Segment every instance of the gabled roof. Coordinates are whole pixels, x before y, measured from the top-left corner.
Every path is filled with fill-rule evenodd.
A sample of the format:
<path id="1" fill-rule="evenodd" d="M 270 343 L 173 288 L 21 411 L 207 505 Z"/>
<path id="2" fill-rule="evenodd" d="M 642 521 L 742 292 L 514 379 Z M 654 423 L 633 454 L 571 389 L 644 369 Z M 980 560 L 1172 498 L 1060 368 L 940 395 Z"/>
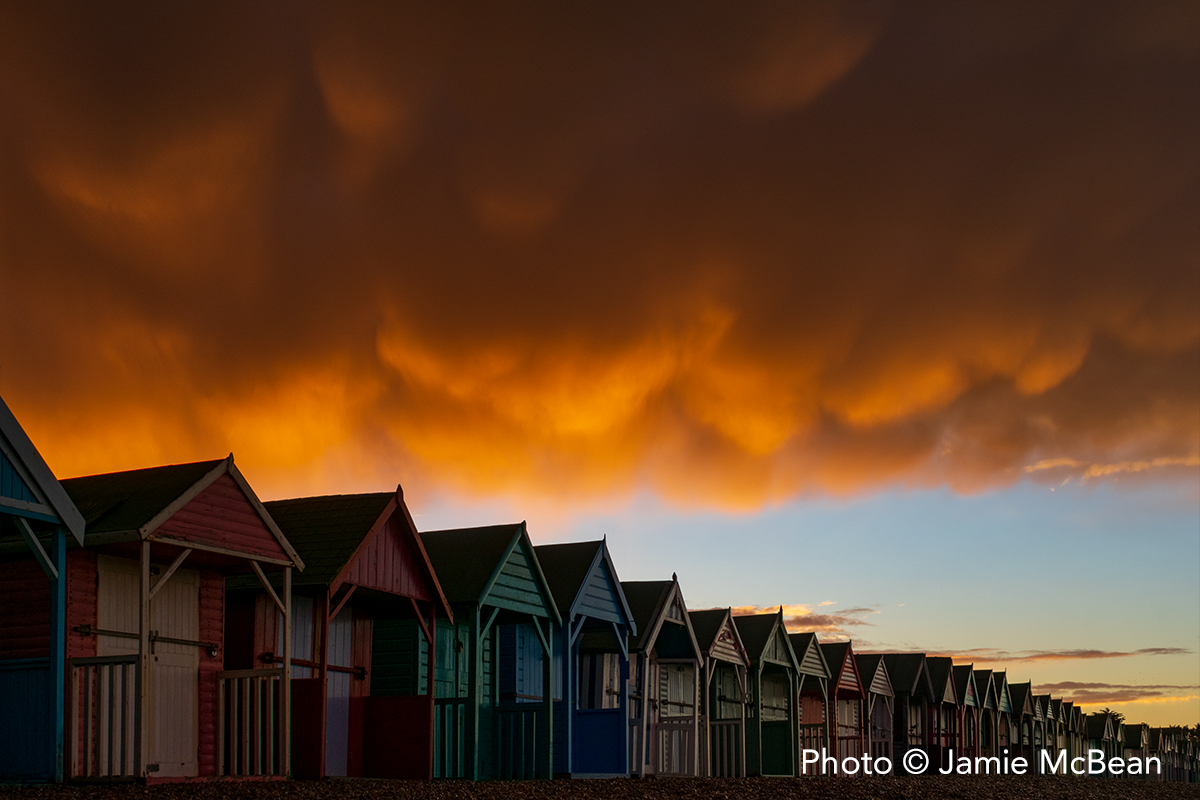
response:
<path id="1" fill-rule="evenodd" d="M 32 496 L 29 508 L 22 510 L 38 512 L 41 506 L 58 518 L 80 544 L 84 542 L 85 522 L 84 517 L 62 487 L 5 402 L 0 397 L 0 457 L 12 463 L 22 481 L 30 491 Z M 11 501 L 5 505 L 15 505 Z"/>
<path id="2" fill-rule="evenodd" d="M 1026 682 L 1018 684 L 1007 684 L 1013 714 L 1027 714 L 1034 717 L 1036 714 L 1032 693 L 1031 682 Z"/>
<path id="3" fill-rule="evenodd" d="M 264 506 L 305 561 L 306 567 L 302 577 L 294 578 L 293 585 L 329 585 L 349 561 L 364 538 L 395 496 L 393 492 L 367 494 L 306 497 L 265 502 Z"/>
<path id="4" fill-rule="evenodd" d="M 719 657 L 714 655 L 720 643 L 718 637 L 722 630 L 727 630 L 733 649 L 737 651 L 744 664 L 750 664 L 744 645 L 732 620 L 731 608 L 692 611 L 687 611 L 698 644 L 706 658 Z"/>
<path id="5" fill-rule="evenodd" d="M 861 681 L 868 692 L 893 698 L 895 694 L 884 660 L 883 654 L 875 653 L 873 654 L 855 654 L 855 659 Z"/>
<path id="6" fill-rule="evenodd" d="M 998 710 L 999 706 L 993 674 L 992 670 L 984 670 L 974 669 L 974 677 L 979 695 L 981 707 L 993 710 Z"/>
<path id="7" fill-rule="evenodd" d="M 797 661 L 799 672 L 804 675 L 815 677 L 823 681 L 828 681 L 831 676 L 831 671 L 821 647 L 814 632 L 800 632 L 798 633 L 789 633 L 788 638 Z M 819 667 L 819 672 L 806 668 L 806 665 L 814 665 Z"/>
<path id="8" fill-rule="evenodd" d="M 482 527 L 422 532 L 420 538 L 436 573 L 446 599 L 452 603 L 483 603 L 508 559 L 515 549 L 522 548 L 526 553 L 534 582 L 543 596 L 544 606 L 556 624 L 561 624 L 561 617 L 528 536 L 526 522 Z"/>
<path id="9" fill-rule="evenodd" d="M 892 680 L 892 685 L 897 694 L 903 694 L 919 696 L 923 695 L 927 701 L 933 701 L 936 696 L 926 663 L 927 659 L 924 653 L 885 653 L 884 657 L 885 663 Z"/>
<path id="10" fill-rule="evenodd" d="M 392 492 L 318 496 L 271 501 L 263 504 L 306 563 L 306 570 L 292 582 L 294 586 L 321 586 L 336 590 L 355 562 L 369 556 L 371 545 L 385 532 L 388 518 L 398 517 L 402 537 L 407 536 L 416 553 L 416 558 L 423 566 L 442 612 L 452 621 L 453 615 L 403 498 L 402 487 Z"/>
<path id="11" fill-rule="evenodd" d="M 233 454 L 223 459 L 163 466 L 71 478 L 60 482 L 87 521 L 86 544 L 155 538 L 155 532 L 223 475 L 230 478 L 291 563 L 302 571 L 305 564 L 234 464 Z"/>
<path id="12" fill-rule="evenodd" d="M 664 627 L 664 619 L 673 604 L 683 609 L 681 626 L 685 631 L 683 638 L 688 641 L 696 659 L 703 661 L 703 653 L 697 641 L 676 575 L 669 581 L 622 581 L 621 586 L 636 624 L 638 633 L 630 641 L 630 650 L 648 651 L 656 647 L 660 633 Z M 672 647 L 679 647 L 681 642 L 673 642 Z"/>
<path id="13" fill-rule="evenodd" d="M 951 702 L 956 705 L 960 705 L 960 700 L 955 690 L 953 679 L 953 663 L 951 657 L 941 656 L 943 657 L 926 657 L 926 664 L 934 690 L 935 696 L 940 702 Z"/>
<path id="14" fill-rule="evenodd" d="M 952 672 L 956 694 L 961 705 L 970 705 L 976 707 L 981 707 L 978 688 L 974 680 L 973 665 L 953 665 Z"/>
<path id="15" fill-rule="evenodd" d="M 624 594 L 605 540 L 543 545 L 536 546 L 534 550 L 563 621 L 570 621 L 589 577 L 595 569 L 607 568 L 614 588 L 614 594 L 632 635 L 637 633 L 637 625 Z"/>
<path id="16" fill-rule="evenodd" d="M 831 670 L 831 684 L 835 691 L 841 685 L 847 682 L 845 673 L 848 668 L 852 673 L 853 689 L 864 695 L 863 683 L 858 672 L 856 663 L 854 659 L 851 643 L 847 642 L 820 643 L 820 647 Z"/>
<path id="17" fill-rule="evenodd" d="M 522 532 L 524 522 L 483 527 L 421 532 L 421 539 L 438 575 L 443 591 L 450 602 L 478 602 L 483 596 L 497 568 Z"/>
<path id="18" fill-rule="evenodd" d="M 1114 734 L 1111 718 L 1108 714 L 1093 713 L 1085 715 L 1085 727 L 1088 738 L 1102 740 L 1113 738 Z"/>
<path id="19" fill-rule="evenodd" d="M 1011 713 L 1013 708 L 1012 704 L 1011 693 L 1008 687 L 1008 683 L 1006 671 L 993 671 L 993 682 L 996 689 L 997 710 L 1006 713 Z"/>
<path id="20" fill-rule="evenodd" d="M 732 619 L 751 662 L 759 662 L 764 658 L 770 645 L 778 637 L 785 646 L 785 654 L 793 669 L 799 671 L 799 664 L 786 629 L 782 608 L 778 612 L 752 615 L 734 615 Z"/>

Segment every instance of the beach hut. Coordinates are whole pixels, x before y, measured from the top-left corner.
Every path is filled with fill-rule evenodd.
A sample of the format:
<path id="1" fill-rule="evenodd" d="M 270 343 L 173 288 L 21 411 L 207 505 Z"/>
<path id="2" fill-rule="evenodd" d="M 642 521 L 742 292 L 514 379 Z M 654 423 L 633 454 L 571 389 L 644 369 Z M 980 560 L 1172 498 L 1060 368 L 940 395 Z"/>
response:
<path id="1" fill-rule="evenodd" d="M 1007 686 L 1012 706 L 1012 738 L 1010 746 L 1010 755 L 1024 757 L 1029 763 L 1031 771 L 1036 771 L 1036 750 L 1040 745 L 1040 734 L 1041 718 L 1028 681 L 1020 684 L 1009 683 Z"/>
<path id="2" fill-rule="evenodd" d="M 264 505 L 307 566 L 292 582 L 291 662 L 293 674 L 293 772 L 297 777 L 352 776 L 431 779 L 434 701 L 431 683 L 437 673 L 436 649 L 428 646 L 439 619 L 452 624 L 453 618 L 399 488 L 391 492 L 297 498 L 269 502 Z M 277 666 L 283 659 L 282 632 L 275 601 L 283 587 L 273 583 L 274 596 L 252 580 L 231 578 L 227 582 L 225 667 L 231 674 Z M 230 758 L 228 772 L 235 775 L 245 766 Z M 238 686 L 232 692 L 239 703 Z"/>
<path id="3" fill-rule="evenodd" d="M 858 670 L 851 642 L 821 643 L 822 653 L 831 671 L 829 707 L 830 737 L 833 751 L 840 763 L 845 758 L 859 758 L 867 749 L 867 728 L 864 710 L 865 691 Z"/>
<path id="4" fill-rule="evenodd" d="M 536 546 L 535 553 L 552 593 L 562 622 L 556 634 L 554 737 L 554 774 L 576 777 L 611 777 L 628 775 L 628 714 L 629 636 L 638 632 L 605 541 L 596 541 Z"/>
<path id="5" fill-rule="evenodd" d="M 926 664 L 926 656 L 922 653 L 889 653 L 884 655 L 884 661 L 896 695 L 893 725 L 893 748 L 895 774 L 906 774 L 903 763 L 904 756 L 911 750 L 921 750 L 931 757 L 932 741 L 930 719 L 932 715 L 931 708 L 935 702 L 934 688 Z"/>
<path id="6" fill-rule="evenodd" d="M 65 707 L 67 544 L 82 544 L 86 522 L 5 403 L 0 398 L 0 713 L 0 781 L 31 780 L 62 780 Z"/>
<path id="7" fill-rule="evenodd" d="M 819 750 L 832 747 L 828 738 L 827 712 L 829 703 L 831 671 L 814 632 L 789 633 L 789 640 L 799 665 L 799 689 L 797 723 L 798 750 Z"/>
<path id="8" fill-rule="evenodd" d="M 973 675 L 978 693 L 978 754 L 985 757 L 993 757 L 998 755 L 997 745 L 998 703 L 992 670 L 973 670 Z"/>
<path id="9" fill-rule="evenodd" d="M 979 755 L 980 728 L 979 715 L 981 700 L 972 665 L 954 665 L 952 669 L 956 694 L 959 700 L 955 757 L 966 756 L 973 759 Z"/>
<path id="10" fill-rule="evenodd" d="M 869 755 L 874 760 L 881 758 L 892 759 L 893 725 L 895 693 L 882 654 L 856 654 L 855 659 L 861 681 L 866 691 L 865 711 L 864 715 L 868 722 L 868 735 Z"/>
<path id="11" fill-rule="evenodd" d="M 1144 723 L 1125 723 L 1123 729 L 1123 751 L 1119 754 L 1126 760 L 1136 759 L 1144 761 L 1151 755 L 1150 751 L 1151 739 L 1149 725 Z M 1149 779 L 1156 778 L 1151 767 L 1151 774 L 1134 774 L 1142 779 Z"/>
<path id="12" fill-rule="evenodd" d="M 674 574 L 670 581 L 624 581 L 621 585 L 634 616 L 638 633 L 631 641 L 629 741 L 630 751 L 630 774 L 636 776 L 698 775 L 700 769 L 698 728 L 700 711 L 699 678 L 704 664 L 703 655 L 695 636 L 677 578 Z"/>
<path id="13" fill-rule="evenodd" d="M 727 608 L 687 612 L 704 658 L 701 719 L 700 775 L 712 777 L 744 777 L 746 773 L 745 752 L 745 712 L 749 659 L 733 622 L 731 610 Z"/>
<path id="14" fill-rule="evenodd" d="M 68 687 L 68 774 L 74 778 L 143 778 L 149 781 L 218 776 L 235 755 L 256 775 L 283 775 L 288 773 L 290 693 L 290 664 L 287 659 L 246 676 L 223 672 L 225 581 L 228 576 L 254 574 L 266 588 L 268 570 L 289 588 L 293 569 L 303 569 L 303 563 L 234 464 L 233 455 L 224 459 L 73 478 L 61 483 L 86 520 L 85 547 L 68 553 L 67 624 Z M 236 681 L 243 681 L 243 702 L 236 716 L 225 713 Z M 276 606 L 290 619 L 290 592 Z"/>
<path id="15" fill-rule="evenodd" d="M 951 657 L 926 657 L 926 663 L 936 700 L 930 707 L 930 725 L 932 750 L 930 754 L 933 764 L 945 768 L 948 764 L 949 753 L 956 745 L 958 737 L 958 715 L 960 703 L 956 690 L 953 677 L 953 663 Z"/>
<path id="16" fill-rule="evenodd" d="M 748 775 L 787 776 L 798 774 L 797 722 L 794 718 L 798 700 L 799 664 L 788 637 L 781 608 L 775 614 L 736 615 L 732 617 L 749 659 L 748 682 L 749 702 L 746 713 L 746 759 Z"/>
<path id="17" fill-rule="evenodd" d="M 562 621 L 530 540 L 525 522 L 514 524 L 421 533 L 421 539 L 454 615 L 455 625 L 438 627 L 439 662 L 456 667 L 435 682 L 436 696 L 434 773 L 436 777 L 479 779 L 553 777 L 554 632 Z"/>
<path id="18" fill-rule="evenodd" d="M 1114 755 L 1117 748 L 1114 721 L 1111 715 L 1102 713 L 1085 714 L 1084 721 L 1088 739 L 1088 749 L 1101 750 L 1105 763 Z M 1104 774 L 1108 775 L 1107 768 Z"/>
<path id="19" fill-rule="evenodd" d="M 1017 755 L 1016 746 L 1019 741 L 1019 731 L 1014 729 L 1013 709 L 1011 695 L 1009 691 L 1006 671 L 994 671 L 992 677 L 995 688 L 997 708 L 996 719 L 996 733 L 997 755 Z"/>

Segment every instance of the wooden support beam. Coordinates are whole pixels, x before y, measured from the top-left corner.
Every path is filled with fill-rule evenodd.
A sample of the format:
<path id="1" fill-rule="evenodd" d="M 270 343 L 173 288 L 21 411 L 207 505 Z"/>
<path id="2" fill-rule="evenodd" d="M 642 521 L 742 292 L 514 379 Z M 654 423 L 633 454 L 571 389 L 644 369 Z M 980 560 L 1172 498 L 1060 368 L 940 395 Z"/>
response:
<path id="1" fill-rule="evenodd" d="M 41 567 L 50 579 L 55 582 L 58 578 L 58 572 L 54 563 L 24 517 L 12 516 L 13 521 Z"/>
<path id="2" fill-rule="evenodd" d="M 424 777 L 428 779 L 434 778 L 434 749 L 436 745 L 436 740 L 434 734 L 434 719 L 436 712 L 436 688 L 435 681 L 436 659 L 436 620 L 437 602 L 430 602 L 430 616 L 429 627 L 425 628 L 424 623 L 418 613 L 418 619 L 422 621 L 422 626 L 427 632 L 432 631 L 434 635 L 430 637 L 427 660 L 428 668 L 426 689 L 429 700 L 429 713 L 430 717 L 429 734 L 429 756 L 427 764 L 427 773 Z M 418 610 L 415 601 L 413 601 L 414 610 Z"/>
<path id="3" fill-rule="evenodd" d="M 481 626 L 477 637 L 481 640 L 490 632 L 490 627 L 495 620 L 499 612 L 499 608 L 494 608 L 491 613 L 486 623 Z"/>
<path id="4" fill-rule="evenodd" d="M 408 597 L 410 605 L 422 632 L 430 646 L 434 648 L 435 644 L 433 633 L 428 625 L 426 624 L 414 598 Z M 431 617 L 437 613 L 434 608 L 431 612 Z"/>
<path id="5" fill-rule="evenodd" d="M 251 560 L 250 563 L 262 585 L 282 613 L 288 618 L 290 624 L 290 616 L 288 609 L 270 584 L 263 570 L 257 561 Z M 290 577 L 290 566 L 285 569 L 285 584 Z M 290 593 L 285 587 L 285 596 L 289 596 L 287 602 L 290 607 Z"/>
<path id="6" fill-rule="evenodd" d="M 552 654 L 549 641 L 546 633 L 542 632 L 540 621 L 535 616 L 533 625 L 541 643 L 545 657 L 551 658 Z M 552 620 L 547 620 L 548 623 L 552 624 Z"/>
<path id="7" fill-rule="evenodd" d="M 285 567 L 283 583 L 284 602 L 282 611 L 284 615 L 282 676 L 280 710 L 281 721 L 280 742 L 280 770 L 286 776 L 291 776 L 291 666 L 292 644 L 292 580 L 291 567 Z M 260 578 L 265 579 L 260 568 L 259 571 Z M 279 604 L 279 599 L 275 596 L 275 601 Z"/>
<path id="8" fill-rule="evenodd" d="M 350 597 L 354 592 L 357 586 L 352 583 L 336 604 L 330 611 L 329 621 L 335 620 Z"/>
<path id="9" fill-rule="evenodd" d="M 166 570 L 160 575 L 158 579 L 152 586 L 150 590 L 150 599 L 152 600 L 162 586 L 166 583 L 192 551 L 189 547 L 181 552 Z"/>
<path id="10" fill-rule="evenodd" d="M 553 718 L 554 706 L 553 695 L 554 683 L 553 656 L 552 651 L 554 620 L 548 617 L 545 621 L 546 631 L 543 637 L 540 623 L 535 619 L 534 625 L 537 630 L 545 648 L 545 656 L 543 660 L 543 698 L 545 722 L 546 742 L 541 748 L 541 752 L 536 754 L 537 759 L 545 758 L 542 778 L 549 780 L 553 778 L 553 749 L 554 729 Z"/>
<path id="11" fill-rule="evenodd" d="M 138 741 L 138 761 L 135 771 L 136 778 L 144 777 L 149 761 L 150 745 L 148 721 L 151 712 L 150 699 L 151 694 L 150 677 L 150 629 L 150 541 L 143 539 L 140 544 L 140 559 L 138 669 L 137 681 L 138 691 L 137 713 L 135 722 Z"/>

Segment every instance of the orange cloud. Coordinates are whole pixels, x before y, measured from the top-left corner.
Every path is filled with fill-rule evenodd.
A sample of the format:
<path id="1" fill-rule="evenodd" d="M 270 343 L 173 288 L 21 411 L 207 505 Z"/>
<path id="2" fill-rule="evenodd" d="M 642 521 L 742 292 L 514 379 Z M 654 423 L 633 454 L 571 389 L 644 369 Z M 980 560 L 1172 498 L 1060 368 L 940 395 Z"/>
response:
<path id="1" fill-rule="evenodd" d="M 739 13 L 704 5 L 684 20 L 672 5 L 625 11 L 604 7 L 346 7 L 160 9 L 150 16 L 111 6 L 5 5 L 0 14 L 0 390 L 63 474 L 235 453 L 277 493 L 422 483 L 480 494 L 598 499 L 649 488 L 676 505 L 751 510 L 801 495 L 945 485 L 966 493 L 1023 480 L 1194 479 L 1200 464 L 1200 290 L 1194 66 L 1200 55 L 1168 11 L 1147 6 L 1133 27 L 1115 9 L 1082 16 L 1021 12 L 1021 25 L 1001 24 L 985 11 L 809 4 Z"/>

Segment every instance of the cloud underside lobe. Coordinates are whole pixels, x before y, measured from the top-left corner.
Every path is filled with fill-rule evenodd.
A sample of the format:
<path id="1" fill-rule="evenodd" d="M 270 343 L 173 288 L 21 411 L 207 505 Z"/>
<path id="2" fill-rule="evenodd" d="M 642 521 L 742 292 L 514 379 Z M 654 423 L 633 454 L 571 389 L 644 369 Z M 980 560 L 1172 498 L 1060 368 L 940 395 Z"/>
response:
<path id="1" fill-rule="evenodd" d="M 1179 3 L 1013 9 L 803 3 L 736 12 L 721 6 L 462 8 L 363 6 L 221 8 L 4 5 L 0 23 L 0 388 L 60 475 L 235 453 L 267 495 L 412 484 L 556 496 L 605 495 L 647 486 L 678 504 L 748 508 L 810 492 L 847 494 L 893 484 L 979 490 L 1025 478 L 1052 483 L 1196 475 L 1200 460 L 1200 111 L 1194 102 L 1200 32 L 1195 6 Z M 820 625 L 865 625 L 854 615 Z"/>
<path id="2" fill-rule="evenodd" d="M 1091 649 L 1037 650 L 1012 651 L 986 648 L 952 651 L 925 651 L 928 656 L 950 656 L 960 663 L 975 663 L 982 666 L 1012 662 L 1071 661 L 1153 656 L 1164 656 L 1187 655 L 1195 651 L 1176 647 L 1151 647 L 1128 651 L 1116 651 Z"/>
<path id="3" fill-rule="evenodd" d="M 855 636 L 855 629 L 874 625 L 867 617 L 881 613 L 878 608 L 856 607 L 844 609 L 834 613 L 820 613 L 813 610 L 814 606 L 803 604 L 792 604 L 770 607 L 748 606 L 738 606 L 731 609 L 733 615 L 770 614 L 777 613 L 782 609 L 786 629 L 792 633 L 807 632 L 819 633 L 823 641 L 843 640 L 852 638 L 859 640 L 860 636 Z M 836 604 L 827 601 L 815 605 L 816 609 Z"/>
<path id="4" fill-rule="evenodd" d="M 1182 702 L 1195 699 L 1200 693 L 1200 685 L 1132 685 L 1091 682 L 1077 682 L 1068 681 L 1052 684 L 1039 684 L 1035 687 L 1039 693 L 1049 693 L 1057 697 L 1061 696 L 1064 700 L 1085 705 L 1097 705 L 1146 702 Z"/>

